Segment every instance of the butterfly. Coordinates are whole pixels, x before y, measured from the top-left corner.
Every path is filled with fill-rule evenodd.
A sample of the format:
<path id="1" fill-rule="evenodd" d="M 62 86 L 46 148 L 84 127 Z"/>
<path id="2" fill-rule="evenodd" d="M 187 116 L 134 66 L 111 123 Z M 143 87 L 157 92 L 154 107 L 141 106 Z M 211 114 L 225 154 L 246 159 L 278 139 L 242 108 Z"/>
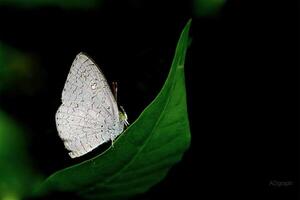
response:
<path id="1" fill-rule="evenodd" d="M 109 141 L 113 142 L 115 138 L 123 132 L 125 126 L 128 126 L 127 115 L 123 108 L 118 106 L 116 99 L 116 84 L 114 84 L 114 94 L 111 90 L 103 74 L 93 60 L 83 53 L 79 53 L 73 62 L 64 86 L 61 99 L 62 103 L 55 114 L 57 131 L 60 137 L 63 141 L 65 148 L 70 151 L 68 155 L 72 158 L 79 157 L 91 151 L 103 143 Z"/>

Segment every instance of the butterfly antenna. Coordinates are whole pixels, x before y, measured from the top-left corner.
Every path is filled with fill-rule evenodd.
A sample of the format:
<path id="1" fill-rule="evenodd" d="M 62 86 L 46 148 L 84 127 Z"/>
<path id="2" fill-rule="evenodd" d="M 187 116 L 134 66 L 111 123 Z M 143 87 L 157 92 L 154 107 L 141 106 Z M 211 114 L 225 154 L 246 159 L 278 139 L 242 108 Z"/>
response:
<path id="1" fill-rule="evenodd" d="M 112 83 L 112 91 L 116 101 L 117 103 L 117 88 L 118 90 L 117 86 L 117 82 L 115 81 L 113 82 Z"/>

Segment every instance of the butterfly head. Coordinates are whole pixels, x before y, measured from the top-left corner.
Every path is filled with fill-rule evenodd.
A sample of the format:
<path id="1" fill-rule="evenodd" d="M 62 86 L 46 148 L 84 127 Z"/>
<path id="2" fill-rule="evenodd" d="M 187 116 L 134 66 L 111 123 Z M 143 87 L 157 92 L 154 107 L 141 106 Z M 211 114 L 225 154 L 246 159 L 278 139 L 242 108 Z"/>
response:
<path id="1" fill-rule="evenodd" d="M 129 124 L 129 122 L 127 120 L 128 118 L 126 113 L 123 107 L 121 105 L 120 107 L 119 118 L 121 122 L 125 124 L 127 127 Z"/>

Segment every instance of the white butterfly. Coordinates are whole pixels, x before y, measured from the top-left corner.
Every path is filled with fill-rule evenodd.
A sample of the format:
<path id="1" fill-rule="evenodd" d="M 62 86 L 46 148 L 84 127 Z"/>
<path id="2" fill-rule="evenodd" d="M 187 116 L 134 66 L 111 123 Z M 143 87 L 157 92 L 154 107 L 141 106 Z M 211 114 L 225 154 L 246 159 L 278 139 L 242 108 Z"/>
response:
<path id="1" fill-rule="evenodd" d="M 79 157 L 91 151 L 103 143 L 111 140 L 112 142 L 123 131 L 124 125 L 128 125 L 127 116 L 123 108 L 119 109 L 115 98 L 112 93 L 108 84 L 103 74 L 93 61 L 86 55 L 82 53 L 79 53 L 74 60 L 67 78 L 62 94 L 62 103 L 56 113 L 56 124 L 59 135 L 63 141 L 66 149 L 70 151 L 69 154 L 71 158 Z"/>

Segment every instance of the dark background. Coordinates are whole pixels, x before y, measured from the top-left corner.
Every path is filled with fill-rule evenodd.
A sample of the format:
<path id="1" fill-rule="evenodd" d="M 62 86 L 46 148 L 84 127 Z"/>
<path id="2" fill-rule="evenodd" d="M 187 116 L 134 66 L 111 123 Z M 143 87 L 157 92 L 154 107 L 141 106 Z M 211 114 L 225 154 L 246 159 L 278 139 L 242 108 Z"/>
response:
<path id="1" fill-rule="evenodd" d="M 195 15 L 191 1 L 106 1 L 98 9 L 86 10 L 64 10 L 58 7 L 48 7 L 28 9 L 5 6 L 0 7 L 0 39 L 10 45 L 38 58 L 42 68 L 33 74 L 31 91 L 24 92 L 19 87 L 2 92 L 0 102 L 1 108 L 29 130 L 30 152 L 36 168 L 44 174 L 48 175 L 75 162 L 70 160 L 56 132 L 54 116 L 60 102 L 61 91 L 71 64 L 76 54 L 83 51 L 90 55 L 103 70 L 109 82 L 118 80 L 120 102 L 125 108 L 131 123 L 135 120 L 141 112 L 154 98 L 162 86 L 169 70 L 177 41 L 182 30 L 188 19 L 193 18 L 191 30 L 192 44 L 186 56 L 186 79 L 188 106 L 192 138 L 192 145 L 181 162 L 172 168 L 166 179 L 154 187 L 147 193 L 136 197 L 136 199 L 181 198 L 209 199 L 222 198 L 235 198 L 242 199 L 249 197 L 272 199 L 299 199 L 299 69 L 299 36 L 298 5 L 290 3 L 283 4 L 272 1 L 244 2 L 228 1 L 216 15 L 203 16 Z M 71 194 L 56 193 L 47 197 L 49 199 L 78 199 Z M 277 187 L 269 184 L 273 180 L 294 183 L 288 187 Z"/>

